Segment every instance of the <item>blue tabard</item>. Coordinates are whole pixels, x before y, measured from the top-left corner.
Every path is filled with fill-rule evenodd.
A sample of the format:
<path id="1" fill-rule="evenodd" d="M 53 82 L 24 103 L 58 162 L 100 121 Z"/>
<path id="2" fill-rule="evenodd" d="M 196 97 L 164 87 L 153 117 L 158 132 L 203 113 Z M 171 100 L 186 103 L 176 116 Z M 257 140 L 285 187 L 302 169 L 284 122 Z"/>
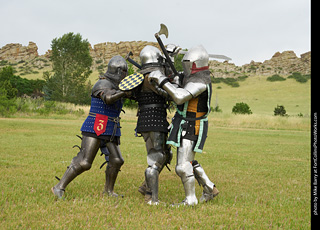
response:
<path id="1" fill-rule="evenodd" d="M 91 106 L 90 111 L 88 116 L 84 122 L 81 128 L 81 131 L 85 132 L 96 133 L 94 129 L 94 127 L 96 119 L 96 115 L 98 114 L 108 116 L 107 122 L 106 129 L 102 134 L 98 134 L 100 135 L 121 136 L 120 125 L 120 121 L 119 116 L 123 105 L 122 100 L 117 100 L 114 104 L 108 105 L 104 103 L 102 99 L 94 97 L 92 97 L 91 102 Z"/>

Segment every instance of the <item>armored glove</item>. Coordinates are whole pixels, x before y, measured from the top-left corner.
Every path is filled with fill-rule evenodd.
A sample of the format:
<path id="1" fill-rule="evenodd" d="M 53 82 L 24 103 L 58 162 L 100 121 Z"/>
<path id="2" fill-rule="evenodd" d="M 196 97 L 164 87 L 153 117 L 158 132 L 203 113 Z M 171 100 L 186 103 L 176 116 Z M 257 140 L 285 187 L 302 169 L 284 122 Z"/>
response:
<path id="1" fill-rule="evenodd" d="M 160 72 L 162 71 L 157 70 L 152 72 L 151 72 L 148 77 L 148 79 L 151 84 L 154 83 L 158 84 L 161 87 L 167 82 L 170 80 Z"/>

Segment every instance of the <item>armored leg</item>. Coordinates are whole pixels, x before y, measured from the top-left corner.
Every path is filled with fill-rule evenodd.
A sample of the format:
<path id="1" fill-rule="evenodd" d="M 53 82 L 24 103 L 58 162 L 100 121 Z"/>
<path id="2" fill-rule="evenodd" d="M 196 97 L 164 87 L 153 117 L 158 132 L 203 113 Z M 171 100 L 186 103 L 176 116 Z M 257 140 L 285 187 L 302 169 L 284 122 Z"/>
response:
<path id="1" fill-rule="evenodd" d="M 197 205 L 198 201 L 195 194 L 195 180 L 193 172 L 193 168 L 191 163 L 194 159 L 195 154 L 192 149 L 193 145 L 193 141 L 188 140 L 183 138 L 182 142 L 181 147 L 178 148 L 177 153 L 177 164 L 175 169 L 178 176 L 180 177 L 183 184 L 186 198 L 185 199 L 182 203 L 178 204 L 179 205 Z"/>
<path id="2" fill-rule="evenodd" d="M 148 167 L 145 171 L 145 177 L 147 189 L 146 196 L 145 198 L 148 204 L 158 204 L 158 190 L 159 174 L 164 166 L 166 160 L 165 151 L 164 153 L 166 133 L 157 132 L 147 132 L 142 134 L 146 143 L 147 153 L 147 159 Z"/>
<path id="3" fill-rule="evenodd" d="M 219 194 L 219 192 L 214 183 L 209 179 L 204 170 L 201 166 L 197 161 L 193 161 L 192 164 L 194 172 L 195 177 L 200 185 L 203 187 L 203 194 L 201 198 L 200 197 L 200 202 L 206 202 L 213 199 L 213 198 Z"/>
<path id="4" fill-rule="evenodd" d="M 73 158 L 71 162 L 63 176 L 58 183 L 52 188 L 52 192 L 59 198 L 61 198 L 62 197 L 66 187 L 73 179 L 85 171 L 89 170 L 96 155 L 100 145 L 100 140 L 97 139 L 92 137 L 83 136 L 81 146 L 80 152 L 77 155 L 77 156 Z"/>
<path id="5" fill-rule="evenodd" d="M 161 167 L 159 171 L 159 175 L 163 169 L 166 165 L 171 163 L 172 158 L 172 154 L 171 147 L 169 145 L 165 145 L 165 162 Z M 148 189 L 146 181 L 144 180 L 142 184 L 140 186 L 138 190 L 141 194 L 145 196 L 148 191 Z M 163 142 L 166 142 L 166 138 L 165 141 Z"/>
<path id="6" fill-rule="evenodd" d="M 110 153 L 108 165 L 107 165 L 105 173 L 106 177 L 105 187 L 104 192 L 111 196 L 118 197 L 119 195 L 115 193 L 114 192 L 114 186 L 119 172 L 121 167 L 124 163 L 123 157 L 122 157 L 119 146 L 114 143 L 108 141 L 107 146 L 107 147 Z"/>
<path id="7" fill-rule="evenodd" d="M 153 165 L 148 167 L 145 171 L 146 183 L 148 188 L 150 188 L 151 196 L 151 200 L 147 200 L 149 204 L 157 204 L 158 202 L 158 191 L 159 175 L 160 165 L 156 163 L 156 164 Z"/>

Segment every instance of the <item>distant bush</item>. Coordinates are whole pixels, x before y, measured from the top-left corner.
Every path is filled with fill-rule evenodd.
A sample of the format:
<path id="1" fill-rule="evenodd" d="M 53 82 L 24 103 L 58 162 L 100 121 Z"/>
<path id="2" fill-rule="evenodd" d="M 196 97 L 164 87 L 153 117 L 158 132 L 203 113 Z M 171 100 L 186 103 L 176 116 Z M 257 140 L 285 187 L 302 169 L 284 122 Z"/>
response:
<path id="1" fill-rule="evenodd" d="M 232 109 L 232 113 L 237 114 L 252 114 L 252 112 L 249 106 L 249 105 L 246 104 L 246 103 L 240 102 L 242 103 L 236 103 L 236 104 Z"/>
<path id="2" fill-rule="evenodd" d="M 310 74 L 304 75 L 302 75 L 302 74 L 298 72 L 293 72 L 295 73 L 291 73 L 293 74 L 287 77 L 290 78 L 294 79 L 298 82 L 300 83 L 304 83 L 308 81 L 310 78 L 311 80 L 311 76 Z"/>
<path id="3" fill-rule="evenodd" d="M 239 87 L 240 86 L 237 80 L 238 79 L 232 78 L 225 78 L 223 82 L 226 84 L 231 86 L 232 87 Z"/>
<path id="4" fill-rule="evenodd" d="M 249 77 L 246 75 L 243 76 L 240 76 L 236 79 L 239 81 L 243 81 L 247 78 Z"/>
<path id="5" fill-rule="evenodd" d="M 285 78 L 280 76 L 281 75 L 276 74 L 275 75 L 271 75 L 273 76 L 267 78 L 266 80 L 271 82 L 280 81 L 285 81 L 286 79 Z"/>
<path id="6" fill-rule="evenodd" d="M 213 84 L 217 84 L 222 82 L 232 87 L 239 87 L 240 85 L 239 86 L 239 81 L 243 81 L 249 76 L 243 75 L 245 76 L 241 76 L 237 78 L 212 78 L 211 81 Z"/>
<path id="7" fill-rule="evenodd" d="M 211 77 L 211 81 L 214 85 L 215 84 L 221 83 L 223 78 L 217 78 L 213 77 L 212 79 Z"/>
<path id="8" fill-rule="evenodd" d="M 286 113 L 285 107 L 282 105 L 277 105 L 277 106 L 274 110 L 274 116 L 288 116 Z"/>
<path id="9" fill-rule="evenodd" d="M 8 65 L 9 62 L 6 60 L 1 60 L 0 62 L 0 66 L 4 66 Z"/>
<path id="10" fill-rule="evenodd" d="M 212 106 L 210 108 L 212 112 L 222 112 L 222 110 L 218 107 L 220 106 L 216 106 L 214 109 Z"/>

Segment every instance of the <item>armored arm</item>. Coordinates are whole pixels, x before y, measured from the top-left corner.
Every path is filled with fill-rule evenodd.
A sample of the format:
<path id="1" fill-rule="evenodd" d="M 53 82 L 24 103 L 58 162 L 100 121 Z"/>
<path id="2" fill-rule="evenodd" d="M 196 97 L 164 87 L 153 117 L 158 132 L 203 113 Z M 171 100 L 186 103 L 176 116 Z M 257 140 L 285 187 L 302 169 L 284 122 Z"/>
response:
<path id="1" fill-rule="evenodd" d="M 101 79 L 103 80 L 99 80 L 94 86 L 92 90 L 92 95 L 95 97 L 100 97 L 104 102 L 105 103 L 109 105 L 114 103 L 121 98 L 127 95 L 127 93 L 123 91 L 114 89 L 116 88 L 113 83 L 105 79 Z"/>
<path id="2" fill-rule="evenodd" d="M 174 102 L 178 105 L 185 103 L 187 101 L 188 101 L 193 98 L 192 94 L 190 92 L 183 88 L 177 88 L 172 84 L 169 82 L 168 82 L 163 85 L 163 89 L 166 90 L 171 97 Z"/>
<path id="3" fill-rule="evenodd" d="M 100 98 L 107 104 L 113 104 L 120 99 L 125 96 L 126 96 L 126 92 L 125 91 L 115 90 L 110 90 L 106 92 L 104 91 L 103 90 L 100 94 Z"/>
<path id="4" fill-rule="evenodd" d="M 179 105 L 184 103 L 199 95 L 206 90 L 206 85 L 202 83 L 198 83 L 190 82 L 186 84 L 183 88 L 181 87 L 175 87 L 175 85 L 169 82 L 168 78 L 167 78 L 159 71 L 155 71 L 149 75 L 149 79 L 152 81 L 156 82 L 161 87 L 169 94 L 175 103 Z"/>
<path id="5" fill-rule="evenodd" d="M 171 98 L 167 91 L 166 91 L 158 86 L 159 85 L 154 85 L 157 92 L 156 93 L 164 98 L 168 101 L 169 100 L 171 100 Z"/>

